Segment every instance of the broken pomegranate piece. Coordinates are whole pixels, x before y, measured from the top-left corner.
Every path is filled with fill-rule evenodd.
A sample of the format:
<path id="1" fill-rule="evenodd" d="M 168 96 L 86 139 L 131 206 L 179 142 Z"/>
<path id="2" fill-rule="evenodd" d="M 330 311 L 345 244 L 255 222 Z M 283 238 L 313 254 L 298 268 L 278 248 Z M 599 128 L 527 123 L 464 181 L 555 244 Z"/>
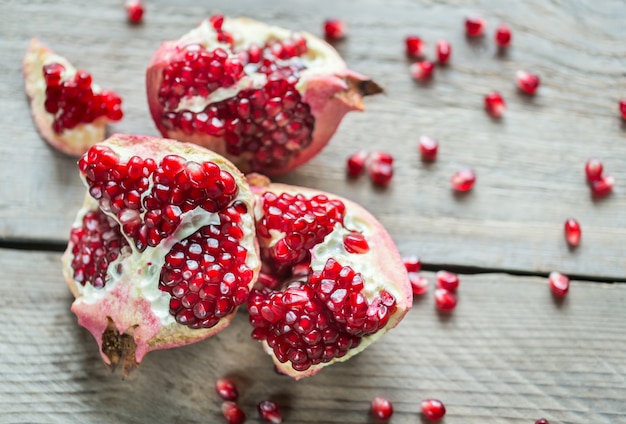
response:
<path id="1" fill-rule="evenodd" d="M 269 175 L 283 174 L 309 160 L 327 144 L 345 114 L 350 111 L 363 109 L 362 96 L 381 92 L 380 87 L 366 77 L 350 71 L 335 49 L 324 41 L 309 34 L 295 32 L 244 18 L 237 19 L 214 15 L 176 41 L 165 42 L 152 56 L 146 75 L 148 102 L 153 119 L 160 132 L 165 136 L 202 145 L 229 158 L 244 172 L 257 171 Z"/>

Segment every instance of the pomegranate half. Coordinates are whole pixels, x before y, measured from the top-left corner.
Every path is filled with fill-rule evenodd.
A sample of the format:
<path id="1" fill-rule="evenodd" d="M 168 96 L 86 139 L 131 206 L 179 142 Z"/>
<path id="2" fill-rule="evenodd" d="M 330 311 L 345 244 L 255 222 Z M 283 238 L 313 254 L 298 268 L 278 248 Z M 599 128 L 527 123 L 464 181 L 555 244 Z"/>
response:
<path id="1" fill-rule="evenodd" d="M 347 111 L 363 109 L 362 96 L 382 92 L 381 88 L 369 79 L 347 69 L 346 65 L 334 48 L 324 41 L 305 32 L 298 33 L 245 18 L 229 18 L 215 14 L 178 40 L 165 42 L 152 56 L 147 71 L 146 79 L 149 107 L 156 126 L 164 136 L 202 145 L 229 158 L 244 172 L 256 171 L 271 176 L 286 173 L 312 158 L 327 144 Z"/>
<path id="2" fill-rule="evenodd" d="M 90 331 L 98 343 L 104 362 L 112 367 L 121 364 L 123 376 L 128 375 L 149 351 L 187 344 L 211 336 L 227 326 L 240 305 L 246 301 L 260 267 L 253 217 L 254 198 L 244 177 L 234 165 L 222 157 L 199 146 L 165 139 L 123 135 L 114 135 L 104 142 L 91 147 L 79 160 L 80 174 L 89 191 L 72 227 L 68 246 L 63 256 L 64 276 L 75 298 L 71 308 L 81 325 Z"/>

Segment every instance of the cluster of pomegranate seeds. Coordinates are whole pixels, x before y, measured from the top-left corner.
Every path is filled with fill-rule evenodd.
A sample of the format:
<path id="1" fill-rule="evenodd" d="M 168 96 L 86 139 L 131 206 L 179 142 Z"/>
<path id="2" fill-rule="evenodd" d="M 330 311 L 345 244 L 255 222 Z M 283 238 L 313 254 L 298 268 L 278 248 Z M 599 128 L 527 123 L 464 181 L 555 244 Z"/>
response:
<path id="1" fill-rule="evenodd" d="M 390 419 L 393 414 L 393 404 L 387 399 L 383 397 L 377 396 L 372 400 L 371 405 L 371 410 L 373 414 L 377 419 L 386 420 Z"/>
<path id="2" fill-rule="evenodd" d="M 370 153 L 363 151 L 358 151 L 350 156 L 347 160 L 346 167 L 348 176 L 353 177 L 357 177 L 367 168 L 368 173 L 372 182 L 377 185 L 384 186 L 388 185 L 393 176 L 393 165 L 394 159 L 389 153 L 378 151 Z"/>
<path id="3" fill-rule="evenodd" d="M 246 419 L 246 415 L 244 411 L 234 402 L 230 401 L 223 402 L 221 407 L 223 415 L 226 420 L 228 424 L 243 424 Z"/>
<path id="4" fill-rule="evenodd" d="M 73 246 L 72 253 L 73 257 L 72 266 L 74 273 L 74 280 L 78 282 L 83 286 L 88 283 L 97 288 L 104 287 L 107 281 L 106 271 L 111 262 L 116 260 L 124 248 L 129 245 L 120 232 L 119 225 L 112 219 L 99 210 L 87 212 L 83 218 L 81 227 L 72 228 L 70 235 L 70 242 Z"/>
<path id="5" fill-rule="evenodd" d="M 442 65 L 446 65 L 449 61 L 451 54 L 451 46 L 449 42 L 445 40 L 439 40 L 436 44 L 436 54 L 438 62 Z"/>
<path id="6" fill-rule="evenodd" d="M 362 292 L 364 285 L 363 277 L 348 266 L 343 266 L 332 258 L 327 261 L 323 270 L 310 274 L 307 282 L 293 282 L 283 292 L 273 292 L 269 290 L 253 290 L 248 300 L 249 320 L 253 327 L 252 337 L 257 340 L 265 340 L 280 363 L 290 361 L 293 368 L 298 371 L 304 371 L 314 365 L 344 356 L 350 349 L 359 345 L 363 336 L 374 334 L 385 326 L 397 307 L 395 298 L 384 289 L 369 301 Z"/>
<path id="7" fill-rule="evenodd" d="M 425 45 L 421 38 L 415 35 L 408 35 L 405 40 L 405 49 L 407 56 L 414 58 L 417 57 L 421 57 L 424 55 L 424 51 Z"/>
<path id="8" fill-rule="evenodd" d="M 346 25 L 344 21 L 340 19 L 334 18 L 326 19 L 323 26 L 324 35 L 326 39 L 331 40 L 340 40 L 346 36 Z"/>
<path id="9" fill-rule="evenodd" d="M 121 99 L 115 92 L 103 90 L 99 93 L 94 93 L 92 86 L 92 76 L 86 71 L 78 70 L 72 79 L 62 79 L 65 68 L 62 64 L 54 62 L 43 66 L 43 75 L 46 85 L 46 98 L 44 104 L 45 111 L 55 116 L 51 127 L 55 133 L 59 134 L 66 130 L 72 129 L 81 124 L 88 124 L 103 116 L 112 121 L 120 121 L 124 115 L 121 109 Z"/>
<path id="10" fill-rule="evenodd" d="M 424 294 L 428 290 L 430 283 L 427 278 L 420 274 L 421 268 L 421 260 L 416 256 L 408 256 L 402 258 L 405 267 L 407 271 L 409 280 L 411 284 L 413 294 L 418 295 Z"/>
<path id="11" fill-rule="evenodd" d="M 422 160 L 425 161 L 430 162 L 435 160 L 437 156 L 438 150 L 438 141 L 428 136 L 421 136 L 419 139 L 419 148 Z"/>
<path id="12" fill-rule="evenodd" d="M 429 420 L 434 421 L 439 420 L 443 418 L 446 412 L 445 406 L 440 400 L 434 399 L 426 399 L 421 402 L 421 411 L 424 417 Z"/>
<path id="13" fill-rule="evenodd" d="M 471 37 L 475 37 L 482 36 L 484 32 L 486 25 L 484 19 L 478 16 L 470 16 L 465 19 L 465 29 L 467 36 Z"/>
<path id="14" fill-rule="evenodd" d="M 141 0 L 127 0 L 125 4 L 128 19 L 130 23 L 136 24 L 141 23 L 144 13 L 144 7 Z"/>
<path id="15" fill-rule="evenodd" d="M 519 70 L 516 74 L 516 79 L 517 87 L 523 92 L 530 95 L 534 95 L 536 92 L 540 84 L 540 80 L 539 76 L 528 71 L 524 70 Z"/>
<path id="16" fill-rule="evenodd" d="M 424 81 L 429 80 L 432 76 L 435 68 L 433 63 L 428 60 L 424 60 L 411 64 L 409 70 L 413 78 L 420 81 Z"/>
<path id="17" fill-rule="evenodd" d="M 495 33 L 495 40 L 496 44 L 500 47 L 507 47 L 511 44 L 512 34 L 510 28 L 504 23 L 498 26 Z"/>
<path id="18" fill-rule="evenodd" d="M 365 168 L 366 161 L 369 155 L 367 151 L 358 151 L 350 156 L 346 161 L 347 171 L 348 176 L 355 178 L 361 175 Z"/>
<path id="19" fill-rule="evenodd" d="M 443 270 L 436 273 L 437 287 L 434 294 L 436 308 L 442 311 L 447 312 L 452 311 L 456 307 L 458 300 L 456 293 L 460 280 L 457 274 Z"/>
<path id="20" fill-rule="evenodd" d="M 580 243 L 582 234 L 580 225 L 577 220 L 572 218 L 568 218 L 564 224 L 564 232 L 565 238 L 569 246 L 574 247 L 578 246 Z"/>
<path id="21" fill-rule="evenodd" d="M 232 401 L 236 401 L 239 396 L 238 390 L 234 381 L 230 379 L 226 378 L 219 378 L 216 382 L 215 388 L 216 392 L 223 400 Z"/>
<path id="22" fill-rule="evenodd" d="M 626 99 L 623 99 L 619 101 L 619 108 L 622 118 L 626 120 Z"/>
<path id="23" fill-rule="evenodd" d="M 476 180 L 476 174 L 472 169 L 466 168 L 456 172 L 451 178 L 451 186 L 455 191 L 460 192 L 465 192 L 470 191 L 473 187 Z"/>
<path id="24" fill-rule="evenodd" d="M 275 424 L 282 424 L 282 416 L 279 405 L 275 402 L 268 400 L 264 400 L 258 403 L 257 408 L 259 415 L 263 421 L 268 423 Z"/>
<path id="25" fill-rule="evenodd" d="M 609 175 L 603 175 L 604 168 L 602 163 L 599 159 L 591 158 L 585 163 L 585 172 L 592 194 L 597 197 L 604 197 L 611 193 L 616 182 L 614 177 Z"/>
<path id="26" fill-rule="evenodd" d="M 502 117 L 505 111 L 506 107 L 504 100 L 501 94 L 497 91 L 493 91 L 484 97 L 484 103 L 485 109 L 489 115 L 495 118 L 499 118 Z"/>
<path id="27" fill-rule="evenodd" d="M 567 294 L 570 285 L 570 281 L 568 277 L 558 272 L 551 272 L 548 277 L 549 283 L 550 288 L 553 294 L 559 297 L 563 297 Z"/>

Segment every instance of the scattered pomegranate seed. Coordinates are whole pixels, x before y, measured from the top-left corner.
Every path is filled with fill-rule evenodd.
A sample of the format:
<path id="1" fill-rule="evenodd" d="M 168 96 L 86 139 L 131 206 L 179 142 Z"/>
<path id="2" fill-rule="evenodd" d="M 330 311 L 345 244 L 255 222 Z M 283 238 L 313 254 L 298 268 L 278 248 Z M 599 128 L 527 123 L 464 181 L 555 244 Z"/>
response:
<path id="1" fill-rule="evenodd" d="M 516 80 L 518 88 L 525 93 L 530 95 L 534 95 L 540 84 L 540 80 L 539 76 L 528 71 L 523 70 L 519 70 L 516 74 Z"/>
<path id="2" fill-rule="evenodd" d="M 417 295 L 421 295 L 427 292 L 430 285 L 430 281 L 425 277 L 416 272 L 408 272 L 408 276 L 412 287 L 413 294 Z"/>
<path id="3" fill-rule="evenodd" d="M 136 24 L 141 23 L 143 17 L 144 11 L 143 3 L 139 0 L 127 0 L 125 5 L 127 13 L 128 19 L 130 22 Z"/>
<path id="4" fill-rule="evenodd" d="M 483 35 L 485 27 L 485 21 L 481 17 L 477 16 L 471 16 L 466 18 L 465 23 L 466 34 L 471 37 L 475 37 Z"/>
<path id="5" fill-rule="evenodd" d="M 455 293 L 451 291 L 441 288 L 435 289 L 435 305 L 439 310 L 447 312 L 452 310 L 456 307 L 458 299 Z"/>
<path id="6" fill-rule="evenodd" d="M 332 40 L 338 40 L 344 38 L 346 34 L 346 25 L 342 20 L 333 18 L 334 19 L 327 19 L 324 23 L 324 33 L 326 38 Z"/>
<path id="7" fill-rule="evenodd" d="M 466 192 L 472 189 L 475 184 L 476 176 L 473 170 L 469 169 L 462 169 L 454 174 L 451 179 L 451 185 L 454 190 L 461 192 Z"/>
<path id="8" fill-rule="evenodd" d="M 563 297 L 566 295 L 569 289 L 570 281 L 568 277 L 558 272 L 551 272 L 549 275 L 549 284 L 552 291 L 556 296 Z"/>
<path id="9" fill-rule="evenodd" d="M 374 162 L 369 166 L 369 170 L 370 178 L 375 184 L 383 186 L 388 185 L 391 180 L 393 176 L 393 169 L 392 165 L 382 162 Z"/>
<path id="10" fill-rule="evenodd" d="M 355 254 L 363 254 L 369 252 L 369 245 L 367 241 L 363 235 L 358 232 L 353 231 L 348 234 L 344 235 L 344 246 L 347 252 Z"/>
<path id="11" fill-rule="evenodd" d="M 387 399 L 382 397 L 375 397 L 372 401 L 371 405 L 371 409 L 374 416 L 379 419 L 386 420 L 390 418 L 393 414 L 393 406 L 391 402 Z"/>
<path id="12" fill-rule="evenodd" d="M 538 419 L 535 423 L 536 424 L 549 424 L 549 421 L 546 419 L 544 418 L 540 418 L 542 419 Z"/>
<path id="13" fill-rule="evenodd" d="M 268 400 L 264 400 L 259 403 L 257 408 L 260 416 L 263 421 L 274 424 L 278 424 L 282 423 L 282 417 L 279 406 L 277 403 Z"/>
<path id="14" fill-rule="evenodd" d="M 419 140 L 419 147 L 422 160 L 427 161 L 435 161 L 438 151 L 438 144 L 437 140 L 427 136 L 421 136 Z"/>
<path id="15" fill-rule="evenodd" d="M 512 36 L 510 28 L 505 24 L 500 24 L 496 30 L 495 35 L 495 40 L 497 45 L 501 47 L 508 47 L 510 44 Z"/>
<path id="16" fill-rule="evenodd" d="M 445 40 L 439 40 L 436 45 L 436 53 L 438 61 L 442 66 L 448 63 L 450 58 L 451 52 L 451 46 L 449 42 Z"/>
<path id="17" fill-rule="evenodd" d="M 486 111 L 493 117 L 500 118 L 504 113 L 506 106 L 503 98 L 499 92 L 495 91 L 485 96 L 484 101 Z"/>
<path id="18" fill-rule="evenodd" d="M 602 197 L 606 196 L 611 193 L 616 182 L 614 176 L 604 176 L 599 180 L 592 182 L 591 187 L 592 194 L 597 197 Z"/>
<path id="19" fill-rule="evenodd" d="M 581 238 L 581 228 L 579 222 L 572 218 L 570 218 L 565 221 L 564 228 L 565 238 L 568 244 L 573 247 L 578 246 L 580 242 Z"/>
<path id="20" fill-rule="evenodd" d="M 437 272 L 436 276 L 437 280 L 437 287 L 443 289 L 453 292 L 457 290 L 460 281 L 459 276 L 455 273 L 450 272 L 443 270 Z"/>
<path id="21" fill-rule="evenodd" d="M 410 72 L 413 78 L 419 80 L 425 81 L 431 78 L 434 70 L 434 64 L 427 60 L 417 62 L 410 65 Z"/>
<path id="22" fill-rule="evenodd" d="M 626 119 L 626 99 L 622 99 L 619 103 L 619 108 L 623 119 Z"/>
<path id="23" fill-rule="evenodd" d="M 405 40 L 406 54 L 410 57 L 420 57 L 424 55 L 424 44 L 422 40 L 418 36 L 412 35 L 408 35 Z"/>
<path id="24" fill-rule="evenodd" d="M 421 268 L 421 261 L 419 257 L 415 256 L 410 256 L 406 257 L 403 257 L 402 259 L 408 273 L 409 272 L 420 272 Z"/>
<path id="25" fill-rule="evenodd" d="M 216 387 L 215 385 L 216 393 L 223 399 L 229 401 L 237 401 L 239 394 L 234 381 L 227 378 L 221 378 L 216 381 Z"/>
<path id="26" fill-rule="evenodd" d="M 370 156 L 370 160 L 373 162 L 379 162 L 391 165 L 391 163 L 392 165 L 394 160 L 392 155 L 388 153 L 380 151 L 375 151 L 377 152 L 373 152 Z"/>
<path id="27" fill-rule="evenodd" d="M 221 406 L 222 412 L 228 424 L 241 424 L 245 422 L 246 416 L 243 410 L 241 410 L 237 404 L 231 401 L 224 401 Z"/>
<path id="28" fill-rule="evenodd" d="M 436 399 L 426 399 L 421 402 L 421 410 L 423 415 L 428 419 L 434 421 L 438 420 L 444 417 L 446 410 L 444 404 L 440 401 Z"/>
<path id="29" fill-rule="evenodd" d="M 598 180 L 602 179 L 603 167 L 602 162 L 598 159 L 594 158 L 590 158 L 585 165 L 585 170 L 587 181 L 591 183 Z"/>
<path id="30" fill-rule="evenodd" d="M 368 157 L 368 153 L 364 151 L 360 151 L 353 154 L 348 158 L 347 163 L 347 171 L 348 175 L 352 177 L 356 177 L 360 175 L 363 171 L 365 167 L 365 163 Z"/>

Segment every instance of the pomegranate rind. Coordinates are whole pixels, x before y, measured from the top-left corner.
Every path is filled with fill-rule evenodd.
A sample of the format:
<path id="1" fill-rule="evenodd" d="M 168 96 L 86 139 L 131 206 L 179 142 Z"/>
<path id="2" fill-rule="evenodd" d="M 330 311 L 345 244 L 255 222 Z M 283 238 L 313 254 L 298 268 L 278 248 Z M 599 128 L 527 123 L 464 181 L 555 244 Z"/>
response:
<path id="1" fill-rule="evenodd" d="M 349 350 L 345 356 L 333 359 L 328 362 L 311 365 L 309 369 L 302 371 L 295 370 L 289 361 L 281 363 L 274 354 L 273 350 L 266 341 L 262 341 L 263 348 L 267 354 L 271 356 L 278 371 L 297 380 L 315 375 L 327 366 L 337 362 L 344 362 L 367 348 L 387 332 L 399 324 L 406 314 L 412 308 L 413 297 L 411 285 L 400 253 L 391 236 L 383 226 L 372 214 L 356 203 L 342 197 L 329 193 L 313 189 L 277 183 L 270 183 L 268 179 L 255 173 L 248 176 L 253 193 L 258 197 L 269 191 L 279 196 L 283 193 L 288 193 L 293 195 L 301 194 L 308 198 L 318 195 L 326 195 L 330 199 L 336 199 L 344 203 L 346 209 L 344 224 L 352 230 L 362 231 L 365 236 L 370 247 L 366 261 L 370 270 L 375 270 L 376 278 L 367 279 L 367 274 L 363 273 L 365 284 L 364 292 L 376 294 L 384 289 L 393 295 L 396 300 L 397 309 L 390 317 L 387 325 L 375 333 L 362 338 L 358 346 Z M 320 270 L 326 261 L 325 253 L 316 258 L 316 248 L 313 248 L 311 266 L 315 272 Z M 352 255 L 355 261 L 349 262 L 338 260 L 343 265 L 351 265 L 355 271 L 360 272 L 359 261 L 365 261 L 358 255 Z M 255 212 L 257 220 L 262 213 L 258 201 Z"/>
<path id="2" fill-rule="evenodd" d="M 130 250 L 109 265 L 109 273 L 118 264 L 123 264 L 123 269 L 114 283 L 108 283 L 101 289 L 96 289 L 88 284 L 83 286 L 75 280 L 72 267 L 73 253 L 71 240 L 62 258 L 64 277 L 75 299 L 70 310 L 77 315 L 79 324 L 90 331 L 98 344 L 103 361 L 108 365 L 116 365 L 103 350 L 103 334 L 111 329 L 122 335 L 131 335 L 136 345 L 133 351 L 137 365 L 149 351 L 185 345 L 210 337 L 227 327 L 237 311 L 237 307 L 229 314 L 221 318 L 215 327 L 192 329 L 175 321 L 168 311 L 169 294 L 159 290 L 158 285 L 161 266 L 166 254 L 177 241 L 198 230 L 201 224 L 195 224 L 194 219 L 183 219 L 176 231 L 155 247 L 148 247 L 143 253 L 137 252 L 132 240 L 128 239 Z M 254 207 L 254 199 L 244 177 L 232 163 L 217 154 L 195 145 L 171 140 L 148 137 L 115 134 L 101 144 L 109 147 L 124 160 L 132 156 L 151 157 L 157 161 L 169 154 L 175 154 L 194 161 L 210 161 L 232 174 L 238 186 L 238 194 L 235 201 L 242 201 L 251 212 Z M 254 273 L 248 286 L 249 290 L 256 280 L 260 269 L 259 248 L 254 233 L 254 223 L 251 213 L 242 215 L 244 238 L 241 243 L 247 250 L 246 264 Z M 87 193 L 84 204 L 77 214 L 74 226 L 81 226 L 83 215 L 99 208 L 99 203 Z M 107 214 L 119 223 L 116 214 Z"/>
<path id="3" fill-rule="evenodd" d="M 23 73 L 25 84 L 25 91 L 29 99 L 31 112 L 35 125 L 43 139 L 56 149 L 70 156 L 79 156 L 85 152 L 93 145 L 104 140 L 106 136 L 106 126 L 109 121 L 106 117 L 101 117 L 88 124 L 80 124 L 72 129 L 67 129 L 58 135 L 52 128 L 54 116 L 46 111 L 44 105 L 46 97 L 46 86 L 42 70 L 44 65 L 56 62 L 61 64 L 65 67 L 64 78 L 73 76 L 76 72 L 75 67 L 65 58 L 52 51 L 38 40 L 34 38 L 30 42 L 23 63 Z M 92 87 L 96 94 L 100 89 L 95 83 Z"/>
<path id="4" fill-rule="evenodd" d="M 215 44 L 213 28 L 209 20 L 205 19 L 200 25 L 175 41 L 166 41 L 152 55 L 146 73 L 146 86 L 149 109 L 156 126 L 163 136 L 201 145 L 229 159 L 245 173 L 253 171 L 262 172 L 269 176 L 282 175 L 300 166 L 312 158 L 327 145 L 347 112 L 364 110 L 363 96 L 382 92 L 381 88 L 369 78 L 348 69 L 342 58 L 332 46 L 323 40 L 307 32 L 299 32 L 306 40 L 309 52 L 305 55 L 312 65 L 302 72 L 296 87 L 302 96 L 302 100 L 310 106 L 315 122 L 311 143 L 304 149 L 294 153 L 285 166 L 260 169 L 253 169 L 251 163 L 252 154 L 248 152 L 237 155 L 230 154 L 227 150 L 224 138 L 197 132 L 189 134 L 178 128 L 167 128 L 162 121 L 163 114 L 166 110 L 159 101 L 158 94 L 163 78 L 163 71 L 185 45 L 200 44 L 209 48 L 220 47 L 225 48 L 224 44 Z M 262 45 L 270 37 L 285 39 L 293 35 L 291 31 L 247 18 L 231 18 L 225 17 L 222 28 L 233 34 L 235 47 L 248 45 L 252 41 Z M 238 84 L 238 91 L 254 87 L 253 79 L 244 77 Z M 193 107 L 201 110 L 209 103 L 205 100 Z"/>

